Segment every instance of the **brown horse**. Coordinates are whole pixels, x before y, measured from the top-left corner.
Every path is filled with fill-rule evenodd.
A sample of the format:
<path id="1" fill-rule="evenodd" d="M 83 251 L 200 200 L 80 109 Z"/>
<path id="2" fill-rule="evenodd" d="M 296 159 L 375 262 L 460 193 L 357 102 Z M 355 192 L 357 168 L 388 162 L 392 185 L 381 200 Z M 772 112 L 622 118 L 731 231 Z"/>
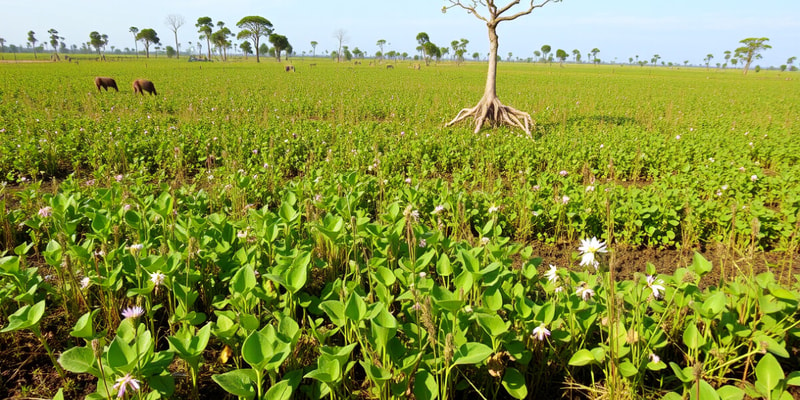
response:
<path id="1" fill-rule="evenodd" d="M 114 88 L 117 92 L 119 91 L 116 83 L 114 79 L 109 77 L 96 77 L 94 81 L 98 91 L 101 92 L 101 87 L 108 91 L 108 87 Z"/>
<path id="2" fill-rule="evenodd" d="M 142 79 L 138 79 L 133 82 L 133 87 L 135 94 L 138 93 L 142 95 L 145 94 L 142 92 L 146 91 L 152 95 L 158 95 L 152 81 Z"/>

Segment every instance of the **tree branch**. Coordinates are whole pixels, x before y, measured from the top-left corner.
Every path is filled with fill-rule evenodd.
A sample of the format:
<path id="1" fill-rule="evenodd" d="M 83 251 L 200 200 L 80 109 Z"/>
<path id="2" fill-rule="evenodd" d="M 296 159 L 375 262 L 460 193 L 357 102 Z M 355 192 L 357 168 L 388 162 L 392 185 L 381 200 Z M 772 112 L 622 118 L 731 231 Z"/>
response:
<path id="1" fill-rule="evenodd" d="M 443 12 L 450 8 L 459 7 L 463 9 L 467 10 L 467 12 L 475 16 L 479 19 L 489 23 L 489 20 L 481 15 L 481 14 L 477 12 L 476 8 L 478 4 L 485 6 L 487 6 L 483 0 L 477 1 L 472 0 L 472 6 L 467 6 L 462 4 L 461 0 L 448 0 L 451 4 L 451 6 L 447 6 L 443 7 Z M 490 0 L 490 2 L 494 0 Z"/>
<path id="2" fill-rule="evenodd" d="M 500 15 L 519 3 L 519 0 L 515 0 L 515 1 L 502 8 L 496 15 L 493 19 L 496 24 L 503 21 L 508 21 L 513 20 L 521 16 L 529 14 L 536 8 L 540 8 L 542 7 L 551 1 L 561 1 L 559 0 L 545 0 L 539 4 L 535 4 L 535 0 L 531 0 L 528 9 L 506 17 L 500 17 Z M 490 0 L 490 4 L 494 2 L 494 0 Z"/>

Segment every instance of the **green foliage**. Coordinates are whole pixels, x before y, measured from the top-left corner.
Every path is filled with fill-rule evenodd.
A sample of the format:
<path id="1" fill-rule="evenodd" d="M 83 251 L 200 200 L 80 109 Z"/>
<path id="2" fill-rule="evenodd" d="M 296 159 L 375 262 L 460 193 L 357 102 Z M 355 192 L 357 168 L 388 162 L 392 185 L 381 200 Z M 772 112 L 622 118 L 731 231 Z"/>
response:
<path id="1" fill-rule="evenodd" d="M 285 75 L 277 63 L 196 66 L 156 59 L 147 66 L 163 97 L 146 99 L 93 91 L 86 65 L 9 65 L 1 83 L 0 172 L 10 184 L 2 189 L 0 227 L 6 251 L 0 257 L 0 310 L 4 333 L 35 328 L 55 310 L 69 321 L 71 340 L 60 343 L 58 365 L 72 372 L 97 377 L 97 398 L 114 397 L 113 384 L 128 375 L 145 383 L 150 397 L 170 397 L 175 390 L 200 390 L 199 370 L 213 367 L 213 382 L 232 395 L 250 399 L 343 398 L 358 389 L 375 398 L 461 398 L 483 392 L 523 399 L 568 382 L 651 399 L 669 391 L 667 398 L 782 398 L 799 383 L 790 350 L 797 339 L 798 286 L 782 270 L 706 283 L 718 267 L 698 254 L 670 275 L 651 266 L 627 280 L 611 281 L 604 258 L 598 271 L 579 266 L 579 256 L 549 277 L 527 241 L 570 243 L 596 235 L 613 247 L 691 248 L 719 243 L 741 251 L 780 249 L 796 252 L 800 198 L 792 105 L 795 81 L 765 79 L 757 82 L 723 71 L 711 83 L 699 72 L 575 66 L 554 72 L 544 65 L 508 65 L 509 101 L 539 112 L 535 141 L 502 129 L 480 133 L 439 128 L 443 118 L 481 89 L 483 66 L 468 64 L 452 71 L 357 67 L 357 73 L 322 60 L 312 73 Z M 91 65 L 122 83 L 138 76 L 135 64 Z M 142 306 L 142 317 L 120 319 L 121 308 Z M 746 104 L 719 99 L 744 98 L 754 90 L 769 94 Z M 457 77 L 463 88 L 441 81 L 442 73 Z M 190 376 L 172 374 L 176 359 Z M 66 100 L 53 98 L 53 87 L 60 87 Z"/>

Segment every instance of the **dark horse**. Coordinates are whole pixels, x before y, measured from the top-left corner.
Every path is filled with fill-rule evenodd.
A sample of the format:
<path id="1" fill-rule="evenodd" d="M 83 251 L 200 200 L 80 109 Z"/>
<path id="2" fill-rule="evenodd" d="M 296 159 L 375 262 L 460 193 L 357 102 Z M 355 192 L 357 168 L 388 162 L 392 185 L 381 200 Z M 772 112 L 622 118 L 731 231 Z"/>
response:
<path id="1" fill-rule="evenodd" d="M 135 94 L 138 93 L 143 95 L 145 90 L 152 95 L 158 95 L 152 81 L 142 79 L 138 79 L 133 82 L 133 86 Z"/>
<path id="2" fill-rule="evenodd" d="M 99 92 L 102 86 L 107 92 L 109 87 L 114 88 L 117 92 L 119 91 L 116 83 L 114 79 L 109 77 L 96 77 L 94 81 Z"/>

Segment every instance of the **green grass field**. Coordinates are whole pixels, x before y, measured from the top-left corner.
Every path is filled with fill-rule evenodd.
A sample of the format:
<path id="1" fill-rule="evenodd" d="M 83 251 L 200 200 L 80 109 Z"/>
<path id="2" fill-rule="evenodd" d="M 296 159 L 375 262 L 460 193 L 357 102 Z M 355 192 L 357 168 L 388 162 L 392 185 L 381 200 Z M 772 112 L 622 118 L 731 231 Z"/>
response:
<path id="1" fill-rule="evenodd" d="M 62 387 L 66 398 L 113 398 L 126 378 L 142 382 L 135 398 L 298 398 L 535 398 L 574 395 L 583 398 L 790 398 L 797 395 L 800 286 L 796 268 L 800 206 L 800 81 L 796 73 L 630 66 L 499 63 L 498 94 L 503 103 L 530 113 L 535 123 L 531 136 L 509 128 L 485 129 L 475 135 L 470 125 L 443 128 L 462 108 L 475 105 L 483 91 L 486 64 L 444 62 L 414 70 L 411 62 L 397 62 L 395 68 L 312 59 L 212 62 L 144 58 L 123 60 L 0 64 L 0 318 L 0 334 L 0 346 L 40 355 L 32 361 L 20 351 L 0 349 L 0 370 L 25 372 L 0 375 L 0 397 L 53 396 Z M 764 268 L 726 275 L 699 254 L 668 271 L 619 265 L 616 255 L 641 250 L 693 251 L 712 247 L 769 260 Z M 550 244 L 571 255 L 549 268 L 534 251 Z M 154 81 L 158 96 L 135 96 L 130 82 L 140 77 Z M 96 91 L 94 76 L 115 77 L 121 92 Z M 139 318 L 119 314 L 131 305 L 143 308 Z M 605 243 L 607 254 L 584 241 L 595 237 Z"/>

